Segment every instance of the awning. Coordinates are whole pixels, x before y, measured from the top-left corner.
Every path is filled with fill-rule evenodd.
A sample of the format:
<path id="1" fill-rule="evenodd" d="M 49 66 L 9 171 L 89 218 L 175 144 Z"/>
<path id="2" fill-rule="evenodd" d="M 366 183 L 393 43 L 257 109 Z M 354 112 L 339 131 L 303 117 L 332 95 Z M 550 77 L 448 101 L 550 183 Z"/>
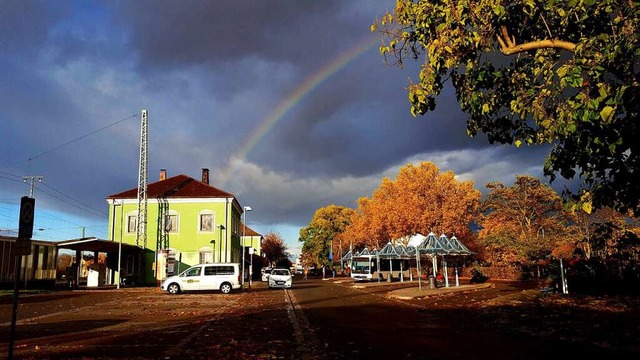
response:
<path id="1" fill-rule="evenodd" d="M 94 237 L 90 237 L 88 238 L 82 238 L 55 242 L 56 246 L 61 249 L 67 249 L 79 251 L 111 253 L 118 252 L 120 243 L 115 241 L 98 239 Z M 122 243 L 122 251 L 130 252 L 133 251 L 141 250 L 138 246 Z"/>

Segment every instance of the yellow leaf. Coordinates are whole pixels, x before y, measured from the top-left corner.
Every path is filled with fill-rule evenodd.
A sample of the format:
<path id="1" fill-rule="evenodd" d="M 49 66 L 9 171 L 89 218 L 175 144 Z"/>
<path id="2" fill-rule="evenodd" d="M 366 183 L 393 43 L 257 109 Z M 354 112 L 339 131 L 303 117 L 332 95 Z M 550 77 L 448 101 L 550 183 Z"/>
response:
<path id="1" fill-rule="evenodd" d="M 613 108 L 609 106 L 604 107 L 600 113 L 600 114 L 603 120 L 606 122 L 610 121 L 613 113 Z"/>
<path id="2" fill-rule="evenodd" d="M 586 202 L 582 204 L 582 209 L 588 214 L 590 214 L 592 211 L 592 203 L 590 202 Z"/>
<path id="3" fill-rule="evenodd" d="M 520 140 L 516 140 L 515 142 L 515 146 L 518 147 L 520 147 L 522 143 L 522 141 Z"/>

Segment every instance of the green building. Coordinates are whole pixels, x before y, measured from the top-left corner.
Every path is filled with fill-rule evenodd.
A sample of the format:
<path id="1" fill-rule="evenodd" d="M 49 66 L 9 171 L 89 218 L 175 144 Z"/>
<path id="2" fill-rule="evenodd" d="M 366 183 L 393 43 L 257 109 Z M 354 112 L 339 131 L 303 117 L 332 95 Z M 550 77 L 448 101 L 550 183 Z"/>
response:
<path id="1" fill-rule="evenodd" d="M 182 174 L 168 178 L 166 170 L 162 168 L 159 181 L 147 184 L 147 223 L 146 240 L 137 237 L 138 204 L 136 188 L 106 197 L 109 207 L 109 235 L 111 240 L 137 246 L 141 251 L 123 253 L 119 256 L 121 275 L 128 279 L 135 279 L 137 283 L 154 284 L 195 264 L 216 262 L 227 263 L 242 263 L 243 236 L 245 236 L 245 259 L 249 259 L 249 248 L 254 247 L 259 255 L 261 236 L 249 228 L 244 229 L 241 219 L 244 209 L 234 195 L 209 184 L 209 169 L 203 169 L 201 181 Z M 118 269 L 112 258 L 111 265 Z"/>

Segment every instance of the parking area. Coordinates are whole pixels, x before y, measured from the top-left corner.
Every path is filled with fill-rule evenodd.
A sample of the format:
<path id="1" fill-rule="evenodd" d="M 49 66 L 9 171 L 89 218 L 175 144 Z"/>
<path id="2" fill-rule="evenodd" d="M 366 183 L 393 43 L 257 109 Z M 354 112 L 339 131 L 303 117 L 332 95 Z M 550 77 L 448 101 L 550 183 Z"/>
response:
<path id="1" fill-rule="evenodd" d="M 139 288 L 93 291 L 69 291 L 21 296 L 14 354 L 16 358 L 81 359 L 97 359 L 130 358 L 147 359 L 199 358 L 237 359 L 260 355 L 267 357 L 277 354 L 293 354 L 294 340 L 281 335 L 292 333 L 281 291 L 268 292 L 260 283 L 251 290 L 236 292 L 227 295 L 216 292 L 192 293 L 173 295 L 163 292 L 157 288 Z M 0 353 L 6 354 L 8 349 L 10 322 L 0 324 Z M 0 297 L 0 314 L 7 320 L 11 319 L 11 297 Z M 260 335 L 260 341 L 256 341 L 256 334 Z"/>

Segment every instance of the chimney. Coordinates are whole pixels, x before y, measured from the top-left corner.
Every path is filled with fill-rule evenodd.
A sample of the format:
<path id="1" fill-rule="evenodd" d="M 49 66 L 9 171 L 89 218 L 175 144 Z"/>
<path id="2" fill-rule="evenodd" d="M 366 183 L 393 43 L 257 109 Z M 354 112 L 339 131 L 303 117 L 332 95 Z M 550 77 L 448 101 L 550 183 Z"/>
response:
<path id="1" fill-rule="evenodd" d="M 160 169 L 160 181 L 168 179 L 167 178 L 167 170 L 165 169 Z"/>
<path id="2" fill-rule="evenodd" d="M 205 168 L 203 168 L 202 171 L 202 182 L 206 184 L 207 185 L 209 185 L 209 169 Z"/>

